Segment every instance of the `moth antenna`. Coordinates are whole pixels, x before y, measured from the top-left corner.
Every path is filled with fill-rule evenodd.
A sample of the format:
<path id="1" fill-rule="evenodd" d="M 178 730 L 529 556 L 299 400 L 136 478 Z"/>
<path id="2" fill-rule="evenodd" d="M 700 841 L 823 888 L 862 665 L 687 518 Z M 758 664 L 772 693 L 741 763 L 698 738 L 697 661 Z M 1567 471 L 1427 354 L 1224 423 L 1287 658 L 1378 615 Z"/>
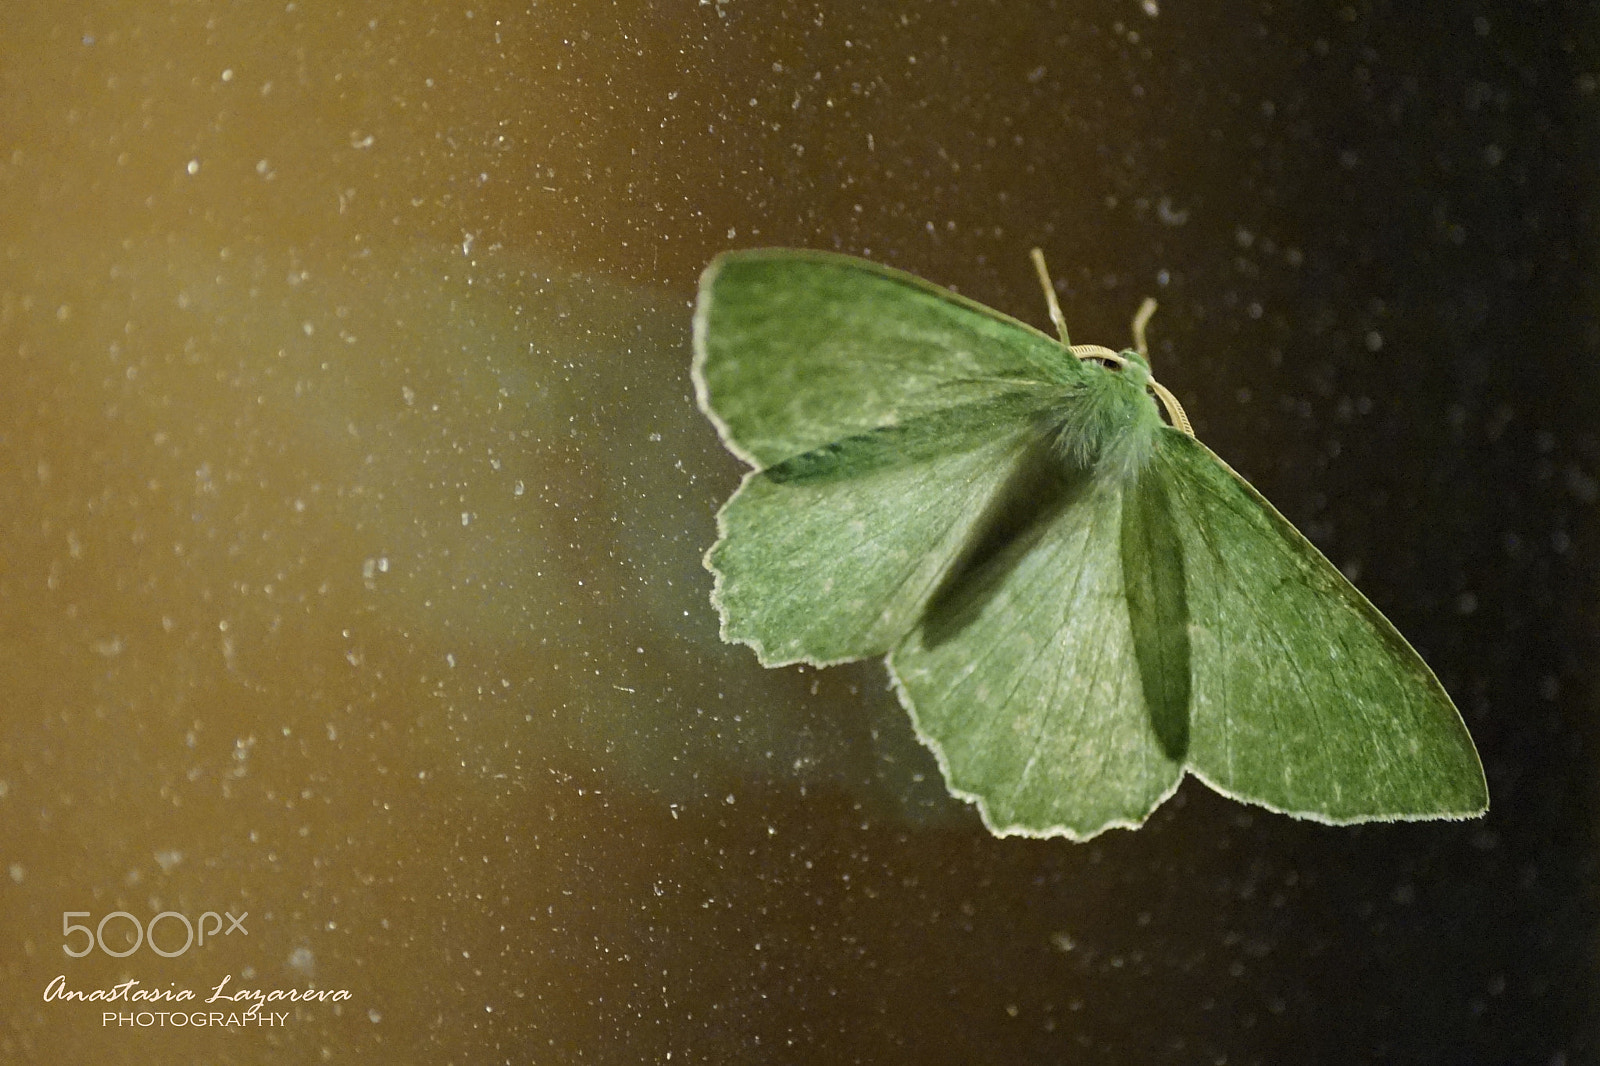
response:
<path id="1" fill-rule="evenodd" d="M 1072 345 L 1068 348 L 1074 356 L 1081 360 L 1087 361 L 1092 360 L 1115 364 L 1119 368 L 1127 367 L 1127 359 L 1120 354 L 1102 346 L 1085 344 L 1087 345 Z"/>
<path id="2" fill-rule="evenodd" d="M 1149 389 L 1155 394 L 1173 426 L 1192 438 L 1195 436 L 1192 426 L 1181 404 L 1173 393 L 1152 377 L 1148 381 Z M 1133 319 L 1132 330 L 1136 350 L 1149 366 L 1150 361 L 1145 328 L 1159 305 L 1154 298 L 1146 297 L 1142 302 Z"/>
<path id="3" fill-rule="evenodd" d="M 1147 383 L 1163 406 L 1173 426 L 1192 438 L 1196 437 L 1192 426 L 1184 410 L 1174 394 L 1152 378 Z"/>
<path id="4" fill-rule="evenodd" d="M 1030 253 L 1045 294 L 1051 320 L 1056 325 L 1062 344 L 1071 348 L 1067 326 L 1054 289 L 1053 283 L 1049 276 L 1042 250 L 1036 247 Z"/>
<path id="5" fill-rule="evenodd" d="M 1132 330 L 1136 350 L 1149 364 L 1149 355 L 1146 338 L 1146 328 L 1149 321 L 1159 306 L 1154 298 L 1146 297 L 1141 304 L 1133 319 Z"/>

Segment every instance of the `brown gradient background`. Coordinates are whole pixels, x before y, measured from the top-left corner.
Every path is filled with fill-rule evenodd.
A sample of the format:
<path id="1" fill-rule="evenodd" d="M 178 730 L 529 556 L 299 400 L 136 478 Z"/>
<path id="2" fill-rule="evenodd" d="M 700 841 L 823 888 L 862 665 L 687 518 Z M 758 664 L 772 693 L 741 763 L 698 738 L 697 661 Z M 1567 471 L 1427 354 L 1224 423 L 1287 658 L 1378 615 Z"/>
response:
<path id="1" fill-rule="evenodd" d="M 7 3 L 0 59 L 0 1061 L 51 1063 L 916 1063 L 1591 1062 L 1595 1054 L 1595 373 L 1596 31 L 1593 9 L 1576 3 L 1387 4 L 983 3 L 89 3 Z M 1344 567 L 1424 653 L 1459 702 L 1485 757 L 1495 809 L 1482 822 L 1333 829 L 1271 816 L 1187 785 L 1144 829 L 1083 844 L 992 839 L 944 790 L 875 665 L 763 672 L 749 651 L 719 644 L 700 558 L 738 473 L 689 395 L 687 328 L 697 272 L 717 250 L 761 243 L 843 249 L 913 270 L 1022 317 L 1044 319 L 1026 249 L 1049 254 L 1077 340 L 1118 344 L 1141 297 L 1158 295 L 1154 362 L 1207 439 Z M 351 1001 L 300 1007 L 280 1030 L 103 1029 L 98 1006 L 42 1002 L 55 974 L 84 990 L 135 977 L 146 987 L 343 987 Z M 61 912 L 249 911 L 248 930 L 173 958 L 62 955 Z"/>

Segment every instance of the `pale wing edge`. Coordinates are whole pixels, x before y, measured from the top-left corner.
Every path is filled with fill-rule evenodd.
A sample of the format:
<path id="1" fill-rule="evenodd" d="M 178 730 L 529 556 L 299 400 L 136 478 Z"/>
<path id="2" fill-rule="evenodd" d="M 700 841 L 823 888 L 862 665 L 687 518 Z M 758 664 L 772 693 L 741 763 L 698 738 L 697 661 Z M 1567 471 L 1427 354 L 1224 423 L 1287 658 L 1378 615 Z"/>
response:
<path id="1" fill-rule="evenodd" d="M 726 253 L 715 257 L 700 275 L 692 323 L 692 349 L 691 376 L 698 408 L 715 428 L 721 442 L 728 451 L 748 466 L 759 469 L 760 461 L 737 442 L 730 427 L 712 405 L 705 369 L 710 354 L 707 343 L 712 302 L 710 296 L 711 288 L 727 257 Z M 723 532 L 719 511 L 718 528 L 718 541 L 722 538 Z M 707 569 L 711 569 L 708 558 L 704 561 Z M 718 602 L 714 593 L 713 602 Z"/>
<path id="2" fill-rule="evenodd" d="M 1425 812 L 1380 813 L 1345 816 L 1331 816 L 1324 812 L 1300 810 L 1278 805 L 1255 796 L 1237 792 L 1223 786 L 1195 767 L 1186 765 L 1183 773 L 1193 776 L 1212 790 L 1231 800 L 1297 819 L 1332 826 L 1341 826 L 1362 824 L 1437 821 L 1468 821 L 1483 817 L 1488 811 L 1487 785 L 1484 789 L 1485 800 L 1482 808 L 1462 811 L 1436 810 Z"/>

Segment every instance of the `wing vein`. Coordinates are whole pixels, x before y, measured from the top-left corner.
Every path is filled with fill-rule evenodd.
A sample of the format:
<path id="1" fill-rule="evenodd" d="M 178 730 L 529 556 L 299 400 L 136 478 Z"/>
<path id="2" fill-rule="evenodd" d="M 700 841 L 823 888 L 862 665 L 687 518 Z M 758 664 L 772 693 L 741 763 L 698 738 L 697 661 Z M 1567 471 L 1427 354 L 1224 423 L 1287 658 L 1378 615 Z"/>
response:
<path id="1" fill-rule="evenodd" d="M 1053 639 L 1044 645 L 1056 651 L 1050 683 L 1045 690 L 1048 702 L 1039 720 L 1025 765 L 1011 794 L 1014 798 L 1020 794 L 1037 761 L 1044 738 L 1060 704 L 1057 694 L 1061 673 L 1066 668 L 1067 657 Z M 1075 552 L 1077 566 L 1073 577 L 1071 593 L 1062 608 L 1063 622 L 1067 611 L 1077 600 L 1083 577 L 1088 568 L 1087 552 L 1080 549 L 1088 543 L 1092 523 L 1086 523 L 1079 538 L 1079 550 Z M 1092 694 L 1098 682 L 1101 656 L 1093 659 L 1093 671 L 1084 692 Z M 1065 626 L 1054 627 L 1053 634 L 1060 634 Z"/>

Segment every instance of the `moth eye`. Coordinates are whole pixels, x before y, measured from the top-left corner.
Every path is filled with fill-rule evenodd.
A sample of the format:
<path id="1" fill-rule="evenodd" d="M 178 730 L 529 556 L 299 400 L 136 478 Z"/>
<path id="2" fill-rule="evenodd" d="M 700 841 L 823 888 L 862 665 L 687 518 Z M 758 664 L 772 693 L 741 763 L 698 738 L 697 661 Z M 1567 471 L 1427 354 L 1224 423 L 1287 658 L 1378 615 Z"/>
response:
<path id="1" fill-rule="evenodd" d="M 1123 369 L 1121 364 L 1107 359 L 1097 359 L 1096 362 L 1106 369 L 1120 373 Z"/>

